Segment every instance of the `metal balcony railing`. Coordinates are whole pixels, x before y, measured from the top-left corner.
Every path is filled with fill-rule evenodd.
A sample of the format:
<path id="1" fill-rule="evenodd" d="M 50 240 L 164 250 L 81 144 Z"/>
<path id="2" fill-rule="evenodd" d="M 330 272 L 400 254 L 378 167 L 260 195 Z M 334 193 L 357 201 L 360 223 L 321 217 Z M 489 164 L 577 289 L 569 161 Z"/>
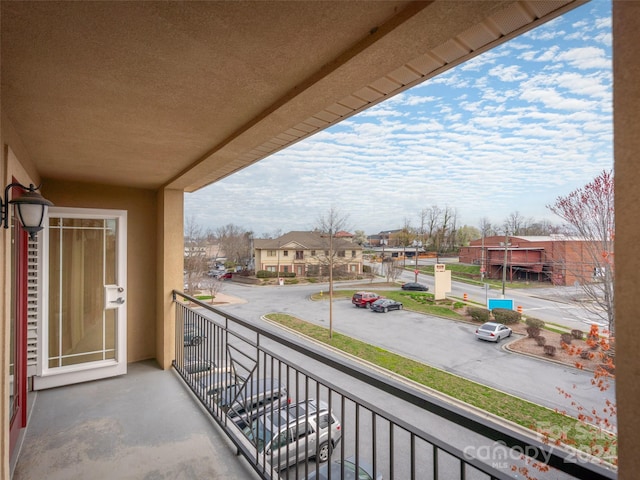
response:
<path id="1" fill-rule="evenodd" d="M 391 375 L 360 363 L 267 323 L 259 325 L 235 317 L 176 290 L 174 296 L 176 311 L 176 358 L 172 364 L 198 399 L 257 473 L 264 479 L 355 478 L 345 473 L 350 469 L 365 469 L 373 479 L 501 479 L 522 478 L 523 468 L 534 478 L 571 478 L 595 480 L 617 478 L 616 472 L 571 451 L 545 444 L 534 435 L 490 419 L 472 409 L 417 388 Z M 533 464 L 548 465 L 551 470 L 536 469 Z"/>

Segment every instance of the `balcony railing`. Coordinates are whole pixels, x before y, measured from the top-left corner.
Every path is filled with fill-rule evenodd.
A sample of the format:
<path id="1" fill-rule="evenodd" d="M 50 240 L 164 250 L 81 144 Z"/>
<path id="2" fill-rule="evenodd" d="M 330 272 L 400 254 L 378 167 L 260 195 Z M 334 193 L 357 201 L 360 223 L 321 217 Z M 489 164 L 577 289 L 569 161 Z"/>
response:
<path id="1" fill-rule="evenodd" d="M 450 401 L 360 362 L 301 339 L 292 333 L 269 324 L 259 325 L 233 316 L 180 292 L 174 292 L 176 311 L 176 358 L 173 365 L 198 399 L 235 445 L 239 452 L 262 478 L 305 479 L 327 468 L 324 478 L 345 479 L 345 471 L 352 468 L 369 470 L 373 478 L 396 479 L 510 479 L 519 468 L 527 468 L 534 478 L 616 479 L 616 472 L 567 450 L 545 444 L 534 435 L 491 419 L 467 406 Z M 535 470 L 534 463 L 551 467 L 549 471 Z"/>

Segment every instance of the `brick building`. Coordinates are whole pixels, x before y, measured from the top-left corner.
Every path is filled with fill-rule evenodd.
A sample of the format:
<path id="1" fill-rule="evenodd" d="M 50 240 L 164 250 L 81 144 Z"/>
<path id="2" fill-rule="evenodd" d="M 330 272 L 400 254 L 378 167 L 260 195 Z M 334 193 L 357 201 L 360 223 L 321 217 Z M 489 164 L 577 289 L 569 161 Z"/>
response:
<path id="1" fill-rule="evenodd" d="M 596 263 L 589 252 L 589 241 L 570 238 L 560 235 L 550 236 L 519 236 L 508 237 L 508 242 L 505 249 L 505 236 L 492 236 L 472 241 L 469 246 L 460 248 L 460 263 L 473 264 L 484 266 L 487 278 L 501 279 L 506 265 L 508 281 L 527 281 L 550 282 L 556 285 L 572 285 L 576 282 L 582 283 L 587 279 L 593 279 L 599 271 L 600 265 Z"/>

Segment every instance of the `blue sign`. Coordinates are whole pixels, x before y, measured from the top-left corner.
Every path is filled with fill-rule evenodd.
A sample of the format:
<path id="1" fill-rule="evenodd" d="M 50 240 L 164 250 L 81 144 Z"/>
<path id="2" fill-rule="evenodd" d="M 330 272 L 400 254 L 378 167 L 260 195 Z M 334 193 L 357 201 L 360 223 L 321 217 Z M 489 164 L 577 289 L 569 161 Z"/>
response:
<path id="1" fill-rule="evenodd" d="M 511 299 L 488 299 L 488 309 L 491 310 L 495 308 L 500 308 L 513 310 L 514 309 L 513 300 Z"/>

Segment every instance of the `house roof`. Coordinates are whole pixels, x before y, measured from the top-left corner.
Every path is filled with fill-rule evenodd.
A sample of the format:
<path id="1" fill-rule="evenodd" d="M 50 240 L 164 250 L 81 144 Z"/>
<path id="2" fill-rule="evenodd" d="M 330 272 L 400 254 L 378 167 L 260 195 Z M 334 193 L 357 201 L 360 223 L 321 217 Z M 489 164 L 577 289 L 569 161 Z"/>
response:
<path id="1" fill-rule="evenodd" d="M 298 141 L 409 88 L 585 2 L 581 0 L 488 0 L 480 2 L 461 0 L 352 2 L 348 1 L 211 1 L 201 2 L 155 1 L 93 1 L 1 2 L 1 95 L 3 134 L 31 176 L 153 189 L 164 187 L 192 192 L 227 176 Z"/>
<path id="2" fill-rule="evenodd" d="M 328 249 L 329 245 L 329 239 L 318 232 L 310 231 L 291 231 L 275 239 L 254 239 L 254 248 L 263 250 L 267 249 L 272 250 L 291 248 L 290 245 L 298 245 L 301 249 L 306 250 L 314 249 L 323 250 Z M 334 237 L 333 244 L 334 249 L 343 249 L 358 250 L 362 248 L 361 246 L 344 239 Z"/>

